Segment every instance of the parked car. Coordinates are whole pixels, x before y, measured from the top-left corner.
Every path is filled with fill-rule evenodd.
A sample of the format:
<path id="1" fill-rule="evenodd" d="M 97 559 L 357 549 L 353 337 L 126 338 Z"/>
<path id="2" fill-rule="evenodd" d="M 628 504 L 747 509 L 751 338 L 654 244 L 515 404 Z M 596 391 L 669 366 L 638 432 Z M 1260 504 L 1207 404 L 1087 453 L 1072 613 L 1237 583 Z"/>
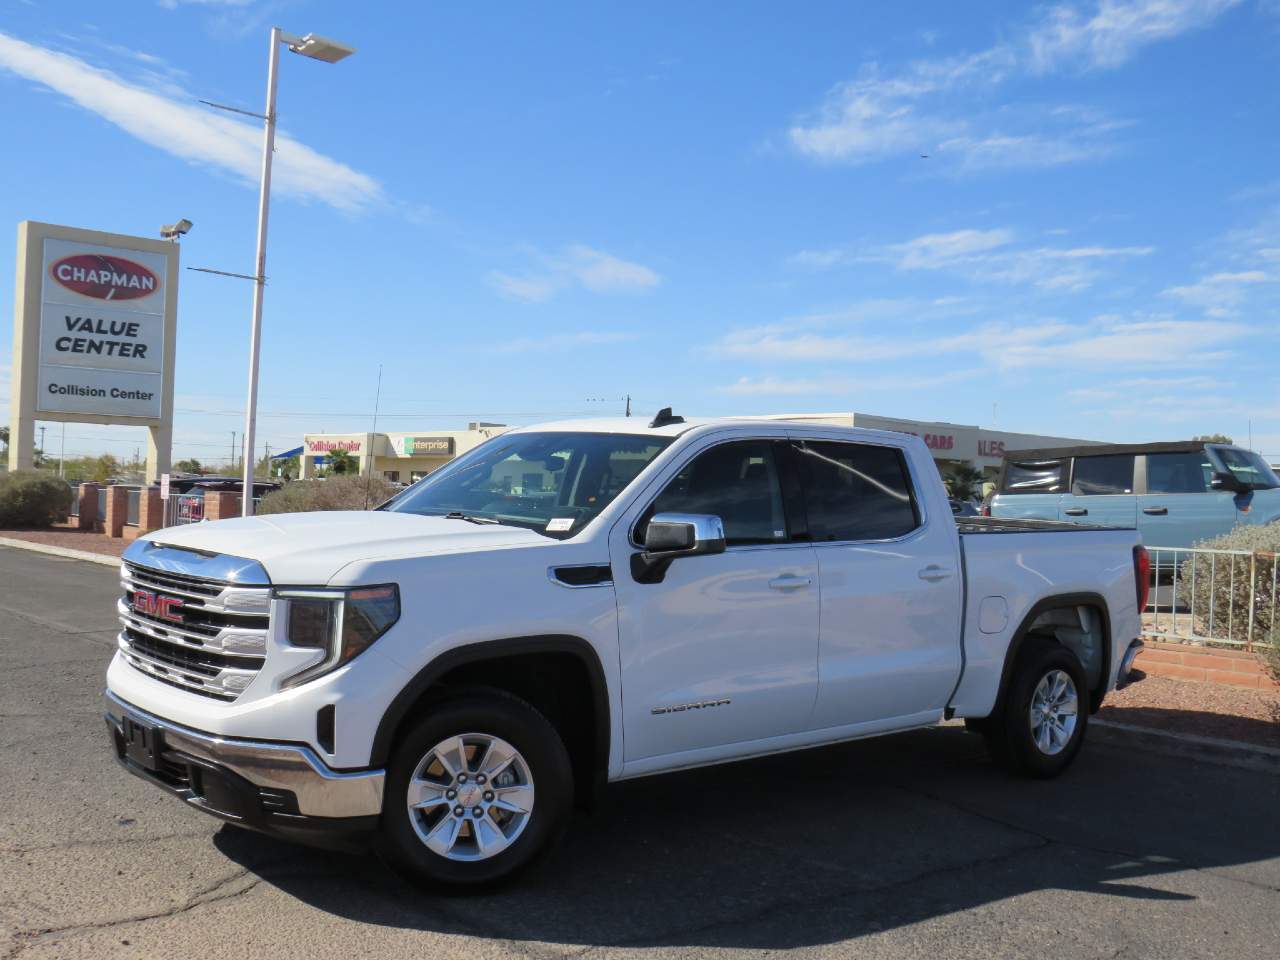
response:
<path id="1" fill-rule="evenodd" d="M 970 501 L 951 499 L 949 502 L 950 508 L 954 516 L 959 517 L 969 517 L 980 516 L 979 507 Z"/>
<path id="2" fill-rule="evenodd" d="M 607 782 L 915 728 L 956 716 L 983 733 L 996 760 L 1021 774 L 1050 778 L 1070 765 L 1105 694 L 1125 681 L 1138 648 L 1147 559 L 1133 531 L 1081 529 L 1070 524 L 954 518 L 928 447 L 910 434 L 768 421 L 685 421 L 664 411 L 647 428 L 630 419 L 563 423 L 508 431 L 459 457 L 377 511 L 291 514 L 225 520 L 164 530 L 140 538 L 125 552 L 118 647 L 107 674 L 106 714 L 115 756 L 126 769 L 215 817 L 278 835 L 327 842 L 367 840 L 397 869 L 439 885 L 490 883 L 525 866 L 558 835 L 574 802 L 590 803 Z"/>
<path id="3" fill-rule="evenodd" d="M 997 491 L 990 504 L 991 517 L 1052 519 L 1080 523 L 1137 528 L 1144 543 L 1164 547 L 1187 547 L 1228 532 L 1236 526 L 1265 524 L 1280 519 L 1280 481 L 1258 454 L 1229 445 L 1193 441 L 1134 445 L 1098 445 L 1007 452 Z"/>

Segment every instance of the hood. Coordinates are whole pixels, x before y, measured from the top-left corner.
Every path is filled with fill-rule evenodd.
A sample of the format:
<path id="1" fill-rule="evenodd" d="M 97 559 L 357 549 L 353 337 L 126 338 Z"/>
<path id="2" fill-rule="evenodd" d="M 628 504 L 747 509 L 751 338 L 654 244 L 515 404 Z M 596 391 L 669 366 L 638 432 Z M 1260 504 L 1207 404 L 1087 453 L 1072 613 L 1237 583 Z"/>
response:
<path id="1" fill-rule="evenodd" d="M 553 541 L 531 530 L 509 526 L 475 524 L 461 520 L 386 511 L 320 511 L 211 521 L 158 530 L 146 537 L 154 543 L 257 560 L 264 567 L 274 584 L 325 585 L 340 569 L 353 562 L 475 551 L 518 546 L 545 545 Z"/>

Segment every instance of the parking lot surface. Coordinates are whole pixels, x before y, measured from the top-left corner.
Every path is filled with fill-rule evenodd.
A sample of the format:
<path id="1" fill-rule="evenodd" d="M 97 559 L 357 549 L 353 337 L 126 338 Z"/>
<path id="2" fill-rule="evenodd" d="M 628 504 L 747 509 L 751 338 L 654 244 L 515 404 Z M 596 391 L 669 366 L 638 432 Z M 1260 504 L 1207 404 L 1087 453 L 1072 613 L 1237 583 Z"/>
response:
<path id="1" fill-rule="evenodd" d="M 1280 942 L 1280 777 L 1090 744 L 1066 776 L 1050 783 L 1013 780 L 988 764 L 979 740 L 954 726 L 611 786 L 603 809 L 578 816 L 565 843 L 539 870 L 496 893 L 444 898 L 405 886 L 373 859 L 308 850 L 225 826 L 120 770 L 109 753 L 101 712 L 102 676 L 114 645 L 117 578 L 110 568 L 0 548 L 0 922 L 0 958 L 79 957 L 415 957 L 719 957 L 787 951 L 798 957 L 1269 957 Z"/>

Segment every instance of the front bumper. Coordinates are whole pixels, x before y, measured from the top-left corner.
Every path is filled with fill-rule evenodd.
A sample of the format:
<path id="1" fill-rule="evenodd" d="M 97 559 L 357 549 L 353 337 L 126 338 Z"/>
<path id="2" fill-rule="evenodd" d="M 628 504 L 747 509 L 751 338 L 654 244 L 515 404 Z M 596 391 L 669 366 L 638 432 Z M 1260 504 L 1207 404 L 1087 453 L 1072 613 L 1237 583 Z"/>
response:
<path id="1" fill-rule="evenodd" d="M 308 746 L 225 738 L 175 724 L 129 704 L 109 691 L 105 693 L 105 718 L 111 745 L 117 759 L 130 772 L 178 796 L 196 808 L 228 822 L 306 842 L 348 846 L 375 827 L 381 810 L 385 773 L 381 770 L 340 773 L 329 769 Z M 143 764 L 126 742 L 126 720 L 132 733 L 139 727 L 155 738 L 151 766 Z"/>

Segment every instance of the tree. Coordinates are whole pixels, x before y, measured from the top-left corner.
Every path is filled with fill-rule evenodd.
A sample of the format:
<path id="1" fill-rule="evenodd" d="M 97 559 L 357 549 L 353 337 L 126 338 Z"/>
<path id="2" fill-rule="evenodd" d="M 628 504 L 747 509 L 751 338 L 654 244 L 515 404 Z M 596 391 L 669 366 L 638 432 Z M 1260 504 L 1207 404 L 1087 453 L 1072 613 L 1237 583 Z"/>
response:
<path id="1" fill-rule="evenodd" d="M 1210 434 L 1199 435 L 1192 437 L 1192 441 L 1199 441 L 1212 443 L 1233 444 L 1234 442 L 1231 437 L 1220 433 L 1214 433 Z"/>
<path id="2" fill-rule="evenodd" d="M 947 488 L 952 499 L 966 501 L 980 498 L 981 485 L 985 478 L 984 472 L 967 464 L 949 464 L 940 471 L 943 481 Z"/>
<path id="3" fill-rule="evenodd" d="M 91 479 L 95 481 L 102 481 L 119 474 L 121 465 L 118 459 L 110 454 L 104 454 L 91 460 Z"/>
<path id="4" fill-rule="evenodd" d="M 330 474 L 342 475 L 355 473 L 357 468 L 357 461 L 346 450 L 333 450 L 328 453 L 329 469 Z"/>
<path id="5" fill-rule="evenodd" d="M 5 426 L 6 427 L 0 427 L 0 442 L 2 442 L 7 451 L 9 444 L 9 427 Z"/>
<path id="6" fill-rule="evenodd" d="M 178 461 L 173 468 L 176 472 L 191 474 L 202 475 L 207 471 L 197 459 L 191 458 Z"/>

